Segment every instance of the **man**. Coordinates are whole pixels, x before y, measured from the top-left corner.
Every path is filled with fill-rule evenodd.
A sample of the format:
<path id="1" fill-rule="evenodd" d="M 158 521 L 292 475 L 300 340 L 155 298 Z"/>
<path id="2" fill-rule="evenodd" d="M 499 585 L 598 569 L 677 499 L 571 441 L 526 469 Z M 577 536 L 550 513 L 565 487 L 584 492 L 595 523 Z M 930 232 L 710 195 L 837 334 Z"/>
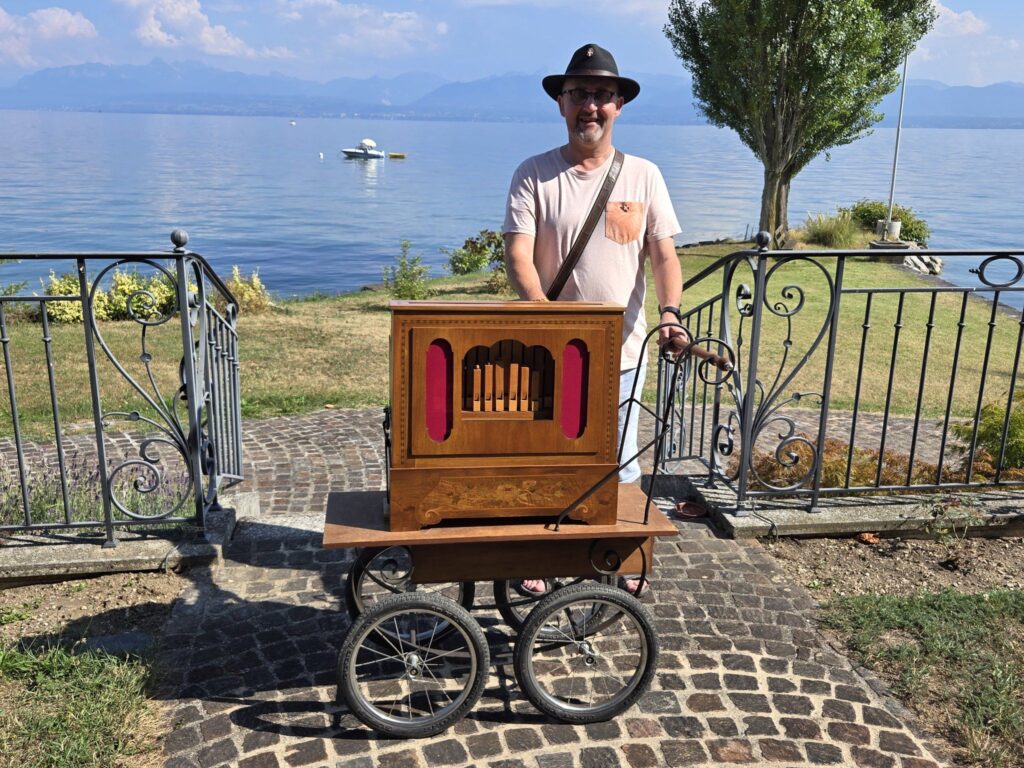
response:
<path id="1" fill-rule="evenodd" d="M 596 44 L 587 44 L 575 51 L 564 75 L 550 75 L 542 80 L 543 89 L 556 101 L 567 126 L 568 144 L 523 161 L 512 178 L 503 228 L 507 270 L 510 281 L 522 300 L 545 301 L 545 294 L 581 229 L 611 166 L 615 150 L 612 143 L 613 126 L 623 107 L 640 93 L 637 81 L 619 76 L 613 55 Z M 610 198 L 580 258 L 559 296 L 559 300 L 610 301 L 626 306 L 620 366 L 620 402 L 629 395 L 636 377 L 638 393 L 642 390 L 647 365 L 639 356 L 647 329 L 643 310 L 646 291 L 645 260 L 650 259 L 661 314 L 660 323 L 678 323 L 682 278 L 673 238 L 680 230 L 664 181 L 654 163 L 626 154 Z M 626 425 L 624 408 L 619 411 L 619 431 L 627 433 L 622 459 L 637 453 L 637 407 Z M 682 327 L 675 326 L 659 330 L 658 344 L 686 345 L 687 339 Z M 634 460 L 620 471 L 620 482 L 635 482 L 641 477 L 638 463 Z M 544 592 L 544 582 L 528 579 L 521 584 L 528 592 Z"/>

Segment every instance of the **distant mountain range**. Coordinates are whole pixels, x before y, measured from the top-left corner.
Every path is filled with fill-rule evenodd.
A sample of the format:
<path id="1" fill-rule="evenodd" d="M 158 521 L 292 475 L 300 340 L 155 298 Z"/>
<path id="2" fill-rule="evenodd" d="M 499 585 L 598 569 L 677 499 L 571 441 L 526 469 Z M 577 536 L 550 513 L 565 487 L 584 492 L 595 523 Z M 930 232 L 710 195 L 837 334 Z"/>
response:
<path id="1" fill-rule="evenodd" d="M 506 121 L 552 120 L 556 117 L 550 100 L 540 88 L 541 74 L 508 74 L 464 82 L 451 82 L 427 73 L 410 73 L 391 78 L 343 78 L 321 83 L 278 75 L 253 75 L 224 71 L 193 62 L 167 62 L 157 59 L 144 66 L 90 64 L 41 70 L 20 79 L 13 87 L 0 89 L 0 109 L 14 109 L 294 116 L 350 116 L 392 118 Z M 983 87 L 949 86 L 936 81 L 910 80 L 907 89 L 904 125 L 926 127 L 1024 128 L 1024 83 L 999 83 Z M 629 120 L 640 123 L 701 124 L 706 122 L 694 105 L 690 78 L 680 75 L 636 75 L 643 87 L 641 95 L 629 108 Z M 882 100 L 883 125 L 895 125 L 899 101 L 898 91 Z"/>

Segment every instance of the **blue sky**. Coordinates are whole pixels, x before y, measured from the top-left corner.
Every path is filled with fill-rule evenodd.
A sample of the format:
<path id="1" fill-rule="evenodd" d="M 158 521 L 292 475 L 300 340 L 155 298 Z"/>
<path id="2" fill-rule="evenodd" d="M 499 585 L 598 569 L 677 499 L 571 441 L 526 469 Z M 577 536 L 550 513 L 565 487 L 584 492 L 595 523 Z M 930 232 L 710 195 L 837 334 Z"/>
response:
<path id="1" fill-rule="evenodd" d="M 598 42 L 613 51 L 623 73 L 682 73 L 661 30 L 666 18 L 667 0 L 384 0 L 380 3 L 339 0 L 0 0 L 0 85 L 11 84 L 20 76 L 42 68 L 88 62 L 143 64 L 154 58 L 198 60 L 219 68 L 256 73 L 278 72 L 320 82 L 343 76 L 393 75 L 419 70 L 463 81 L 508 72 L 546 73 L 562 71 L 573 49 L 586 42 Z M 940 20 L 910 60 L 910 77 L 940 80 L 950 84 L 982 85 L 1007 80 L 1024 82 L 1024 4 L 1014 0 L 947 0 L 937 4 Z"/>

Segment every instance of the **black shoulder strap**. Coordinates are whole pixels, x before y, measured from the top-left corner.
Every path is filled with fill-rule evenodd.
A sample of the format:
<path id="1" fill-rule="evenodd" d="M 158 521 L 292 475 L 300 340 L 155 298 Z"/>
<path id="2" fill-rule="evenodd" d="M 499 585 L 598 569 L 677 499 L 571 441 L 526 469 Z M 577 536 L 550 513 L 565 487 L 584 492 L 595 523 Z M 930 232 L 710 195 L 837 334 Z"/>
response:
<path id="1" fill-rule="evenodd" d="M 597 223 L 605 207 L 616 182 L 625 157 L 621 151 L 616 150 L 611 165 L 596 199 L 582 228 L 546 294 L 547 299 L 551 301 L 557 300 L 588 242 Z"/>

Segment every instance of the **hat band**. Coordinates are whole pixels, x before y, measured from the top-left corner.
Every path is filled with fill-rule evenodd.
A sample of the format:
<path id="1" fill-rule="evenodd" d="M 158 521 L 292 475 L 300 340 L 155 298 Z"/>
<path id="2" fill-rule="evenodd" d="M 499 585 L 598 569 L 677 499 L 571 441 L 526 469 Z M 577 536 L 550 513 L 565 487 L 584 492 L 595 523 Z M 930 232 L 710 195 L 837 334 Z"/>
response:
<path id="1" fill-rule="evenodd" d="M 577 70 L 567 71 L 564 76 L 565 78 L 576 77 L 600 77 L 617 79 L 620 77 L 617 73 L 606 70 L 596 69 L 579 69 Z"/>

